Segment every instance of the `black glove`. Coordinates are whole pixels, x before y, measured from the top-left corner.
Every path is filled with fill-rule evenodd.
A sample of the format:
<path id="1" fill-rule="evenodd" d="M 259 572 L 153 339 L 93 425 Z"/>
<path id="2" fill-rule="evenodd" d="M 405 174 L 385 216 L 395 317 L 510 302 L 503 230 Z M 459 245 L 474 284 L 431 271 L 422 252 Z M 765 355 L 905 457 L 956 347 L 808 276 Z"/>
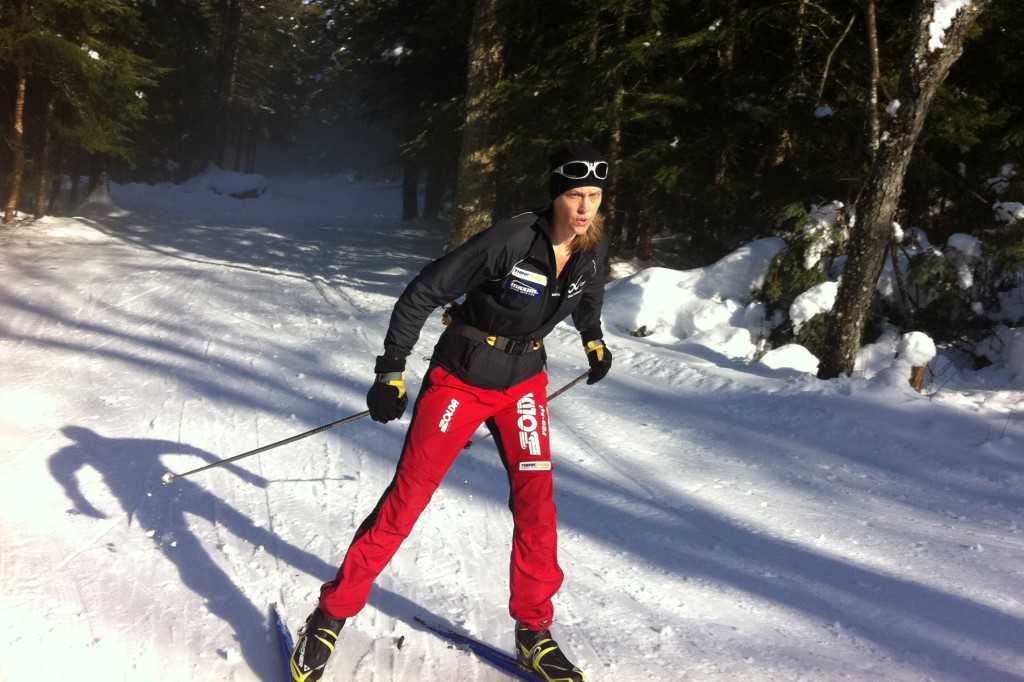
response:
<path id="1" fill-rule="evenodd" d="M 376 378 L 367 395 L 367 406 L 374 421 L 385 423 L 395 419 L 401 419 L 408 404 L 404 380 L 405 359 L 386 356 L 378 356 L 375 368 Z"/>
<path id="2" fill-rule="evenodd" d="M 588 342 L 585 346 L 589 363 L 591 368 L 587 382 L 588 385 L 595 384 L 606 376 L 612 364 L 612 353 L 604 344 L 603 340 L 599 339 Z"/>

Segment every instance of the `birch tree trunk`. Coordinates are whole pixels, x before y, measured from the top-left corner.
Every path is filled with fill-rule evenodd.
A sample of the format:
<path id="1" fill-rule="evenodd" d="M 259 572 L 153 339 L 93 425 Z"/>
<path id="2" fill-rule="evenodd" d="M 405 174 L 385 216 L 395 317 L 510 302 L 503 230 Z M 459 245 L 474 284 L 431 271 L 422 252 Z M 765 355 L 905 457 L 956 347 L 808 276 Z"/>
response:
<path id="1" fill-rule="evenodd" d="M 853 371 L 865 324 L 885 257 L 893 238 L 893 226 L 907 168 L 933 99 L 952 66 L 961 55 L 967 33 L 988 5 L 991 0 L 962 0 L 960 9 L 945 28 L 933 19 L 936 12 L 936 0 L 916 0 L 911 31 L 911 41 L 901 74 L 898 93 L 898 107 L 871 165 L 864 189 L 857 204 L 857 224 L 851 239 L 847 261 L 826 332 L 825 351 L 819 366 L 818 378 L 830 379 Z"/>
<path id="2" fill-rule="evenodd" d="M 495 203 L 497 145 L 494 124 L 497 112 L 494 100 L 495 90 L 501 78 L 504 52 L 504 44 L 496 14 L 498 0 L 476 0 L 468 48 L 469 60 L 465 118 L 454 198 L 452 221 L 445 250 L 452 250 L 473 235 L 487 228 L 492 222 Z"/>

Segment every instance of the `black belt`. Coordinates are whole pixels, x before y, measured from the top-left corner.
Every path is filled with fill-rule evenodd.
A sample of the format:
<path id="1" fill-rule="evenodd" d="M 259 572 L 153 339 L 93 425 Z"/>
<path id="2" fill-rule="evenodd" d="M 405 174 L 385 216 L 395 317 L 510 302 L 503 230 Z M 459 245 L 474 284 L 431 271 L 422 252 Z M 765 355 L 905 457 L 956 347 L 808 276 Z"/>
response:
<path id="1" fill-rule="evenodd" d="M 469 325 L 454 323 L 448 326 L 452 332 L 459 334 L 469 339 L 487 344 L 510 355 L 523 355 L 538 350 L 543 346 L 540 341 L 533 340 L 521 341 L 497 335 L 489 334 Z"/>

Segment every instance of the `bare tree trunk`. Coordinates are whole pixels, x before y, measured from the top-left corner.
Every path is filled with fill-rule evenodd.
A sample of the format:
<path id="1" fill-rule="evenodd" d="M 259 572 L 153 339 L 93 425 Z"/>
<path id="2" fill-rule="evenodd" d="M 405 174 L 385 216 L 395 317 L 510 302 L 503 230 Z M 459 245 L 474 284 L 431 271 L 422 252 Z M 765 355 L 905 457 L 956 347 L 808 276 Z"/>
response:
<path id="1" fill-rule="evenodd" d="M 3 223 L 8 223 L 13 219 L 17 208 L 24 172 L 25 161 L 24 116 L 27 82 L 24 67 L 18 67 L 18 77 L 17 92 L 14 110 L 13 127 L 11 142 L 13 153 L 10 189 L 4 205 Z"/>
<path id="2" fill-rule="evenodd" d="M 418 207 L 418 183 L 419 169 L 412 161 L 406 161 L 403 165 L 402 200 L 402 221 L 416 220 L 419 216 Z"/>
<path id="3" fill-rule="evenodd" d="M 443 206 L 444 196 L 448 186 L 447 175 L 443 167 L 436 163 L 430 165 L 426 170 L 426 175 L 423 207 L 422 214 L 424 218 L 437 218 L 440 214 Z"/>
<path id="4" fill-rule="evenodd" d="M 62 186 L 62 181 L 59 174 L 52 179 L 48 196 L 46 199 L 47 203 L 45 213 L 51 215 L 55 214 L 59 207 L 60 203 L 60 198 Z"/>
<path id="5" fill-rule="evenodd" d="M 865 11 L 871 70 L 869 86 L 868 116 L 869 128 L 869 139 L 868 143 L 870 158 L 873 160 L 880 146 L 881 131 L 879 116 L 879 110 L 878 89 L 881 78 L 880 69 L 880 62 L 875 5 L 875 0 L 867 0 Z"/>
<path id="6" fill-rule="evenodd" d="M 638 228 L 636 257 L 641 260 L 646 261 L 650 260 L 653 252 L 653 238 L 655 230 L 654 218 L 649 214 Z"/>
<path id="7" fill-rule="evenodd" d="M 501 78 L 504 53 L 504 44 L 496 14 L 497 0 L 476 0 L 472 28 L 469 41 L 469 62 L 465 120 L 458 169 L 451 227 L 449 232 L 446 249 L 453 249 L 475 234 L 487 228 L 493 220 L 496 187 L 495 166 L 498 150 L 494 128 L 495 111 L 494 91 Z"/>
<path id="8" fill-rule="evenodd" d="M 952 66 L 962 53 L 967 33 L 991 0 L 975 0 L 962 6 L 944 33 L 941 47 L 930 45 L 935 0 L 916 0 L 910 49 L 906 55 L 898 93 L 899 109 L 869 171 L 864 190 L 857 204 L 858 225 L 851 239 L 848 257 L 826 334 L 825 351 L 819 366 L 818 377 L 824 379 L 852 373 L 860 346 L 867 316 L 887 251 L 893 237 L 893 226 L 907 168 L 933 99 Z"/>
<path id="9" fill-rule="evenodd" d="M 260 134 L 262 129 L 264 117 L 264 113 L 257 113 L 247 136 L 245 172 L 250 173 L 255 172 L 255 164 L 259 150 Z"/>
<path id="10" fill-rule="evenodd" d="M 71 208 L 77 207 L 80 188 L 82 158 L 83 152 L 77 148 L 70 149 L 70 191 L 67 206 Z"/>
<path id="11" fill-rule="evenodd" d="M 243 158 L 246 142 L 246 132 L 247 128 L 243 121 L 239 121 L 238 128 L 236 134 L 236 141 L 234 161 L 232 169 L 237 172 L 243 172 Z"/>
<path id="12" fill-rule="evenodd" d="M 49 202 L 49 180 L 53 174 L 53 135 L 52 130 L 55 107 L 54 99 L 49 96 L 43 123 L 44 128 L 42 145 L 40 150 L 36 186 L 34 217 L 38 219 L 46 215 Z"/>
<path id="13" fill-rule="evenodd" d="M 209 128 L 206 147 L 203 151 L 203 166 L 211 162 L 224 169 L 225 157 L 230 126 L 231 106 L 233 102 L 238 60 L 242 15 L 242 0 L 223 0 L 221 16 L 221 32 L 216 65 L 215 84 L 216 92 L 212 94 L 216 98 L 213 119 Z"/>
<path id="14" fill-rule="evenodd" d="M 796 26 L 792 56 L 792 73 L 783 95 L 783 102 L 786 109 L 790 108 L 799 93 L 806 92 L 807 88 L 804 66 L 804 47 L 806 40 L 807 7 L 810 0 L 799 0 L 796 6 Z M 790 124 L 786 124 L 778 133 L 769 162 L 770 166 L 777 167 L 785 163 L 796 144 L 794 132 Z"/>
<path id="15" fill-rule="evenodd" d="M 609 238 L 611 246 L 608 252 L 609 260 L 621 250 L 623 233 L 625 224 L 623 212 L 618 199 L 620 191 L 619 175 L 613 171 L 610 175 L 606 184 L 607 188 L 603 202 L 603 212 L 609 217 L 611 228 Z M 615 89 L 613 97 L 613 118 L 610 127 L 609 144 L 606 157 L 612 169 L 617 168 L 622 160 L 622 136 L 623 132 L 622 113 L 624 108 L 626 88 L 624 75 L 620 69 L 615 77 Z M 625 45 L 626 27 L 626 14 L 623 10 L 617 20 L 618 45 Z"/>

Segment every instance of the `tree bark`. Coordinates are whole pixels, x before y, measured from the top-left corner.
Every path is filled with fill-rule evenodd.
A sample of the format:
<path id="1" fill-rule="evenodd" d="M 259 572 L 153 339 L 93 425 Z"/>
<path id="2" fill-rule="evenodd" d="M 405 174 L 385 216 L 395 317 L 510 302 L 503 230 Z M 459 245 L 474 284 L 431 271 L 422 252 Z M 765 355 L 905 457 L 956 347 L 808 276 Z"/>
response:
<path id="1" fill-rule="evenodd" d="M 875 0 L 867 0 L 865 11 L 867 33 L 871 71 L 869 86 L 868 111 L 869 135 L 868 146 L 871 160 L 873 160 L 880 145 L 881 129 L 879 117 L 878 94 L 879 83 L 881 79 Z"/>
<path id="2" fill-rule="evenodd" d="M 10 187 L 4 206 L 3 224 L 13 220 L 18 205 L 22 181 L 24 176 L 25 156 L 24 125 L 24 114 L 27 84 L 27 78 L 23 67 L 19 66 L 18 73 L 17 91 L 14 110 L 11 143 L 13 154 Z"/>
<path id="3" fill-rule="evenodd" d="M 818 377 L 825 380 L 852 373 L 883 262 L 893 238 L 893 226 L 907 168 L 933 99 L 952 66 L 962 53 L 967 33 L 991 0 L 976 0 L 963 6 L 945 31 L 941 47 L 933 49 L 930 43 L 935 0 L 916 0 L 911 43 L 905 59 L 898 92 L 899 106 L 869 170 L 864 189 L 857 204 L 858 226 L 853 233 L 846 263 L 826 333 L 825 352 L 819 365 Z"/>
<path id="4" fill-rule="evenodd" d="M 418 185 L 419 169 L 414 163 L 407 161 L 403 164 L 402 203 L 402 221 L 416 220 L 419 216 L 418 207 Z"/>
<path id="5" fill-rule="evenodd" d="M 51 178 L 56 175 L 53 148 L 53 123 L 55 108 L 55 103 L 52 97 L 48 97 L 45 115 L 43 122 L 44 127 L 42 144 L 39 154 L 38 171 L 36 179 L 36 187 L 34 213 L 34 218 L 38 219 L 47 214 L 49 205 L 50 185 Z"/>
<path id="6" fill-rule="evenodd" d="M 794 42 L 792 52 L 791 76 L 783 94 L 783 104 L 788 111 L 792 106 L 798 95 L 807 91 L 807 85 L 804 67 L 804 52 L 807 30 L 807 7 L 810 0 L 799 0 L 795 7 L 796 14 L 795 21 Z M 786 116 L 784 126 L 778 131 L 769 163 L 773 168 L 784 164 L 796 145 L 795 136 L 791 119 Z"/>
<path id="7" fill-rule="evenodd" d="M 422 216 L 429 219 L 437 218 L 442 211 L 445 194 L 448 188 L 447 174 L 441 164 L 430 164 L 426 170 L 424 197 Z"/>
<path id="8" fill-rule="evenodd" d="M 620 189 L 619 174 L 613 170 L 608 179 L 602 207 L 611 227 L 609 238 L 611 246 L 607 254 L 608 261 L 622 249 L 622 241 L 625 224 L 624 215 L 618 200 Z M 619 167 L 623 156 L 622 142 L 623 132 L 623 114 L 625 103 L 626 88 L 624 74 L 621 67 L 615 75 L 615 85 L 613 99 L 613 114 L 606 157 L 612 169 Z M 626 13 L 622 10 L 617 19 L 617 35 L 620 45 L 625 44 L 626 30 Z"/>
<path id="9" fill-rule="evenodd" d="M 231 121 L 231 111 L 237 75 L 238 57 L 243 9 L 240 0 L 224 0 L 222 5 L 220 42 L 216 64 L 214 118 L 209 129 L 207 145 L 204 151 L 204 166 L 211 162 L 221 168 L 225 168 L 225 157 Z"/>
<path id="10" fill-rule="evenodd" d="M 504 44 L 496 14 L 497 0 L 476 0 L 468 50 L 469 58 L 465 121 L 460 152 L 452 218 L 446 249 L 450 251 L 475 234 L 487 228 L 492 222 L 495 203 L 497 145 L 494 124 L 496 113 L 494 93 L 502 74 Z"/>

